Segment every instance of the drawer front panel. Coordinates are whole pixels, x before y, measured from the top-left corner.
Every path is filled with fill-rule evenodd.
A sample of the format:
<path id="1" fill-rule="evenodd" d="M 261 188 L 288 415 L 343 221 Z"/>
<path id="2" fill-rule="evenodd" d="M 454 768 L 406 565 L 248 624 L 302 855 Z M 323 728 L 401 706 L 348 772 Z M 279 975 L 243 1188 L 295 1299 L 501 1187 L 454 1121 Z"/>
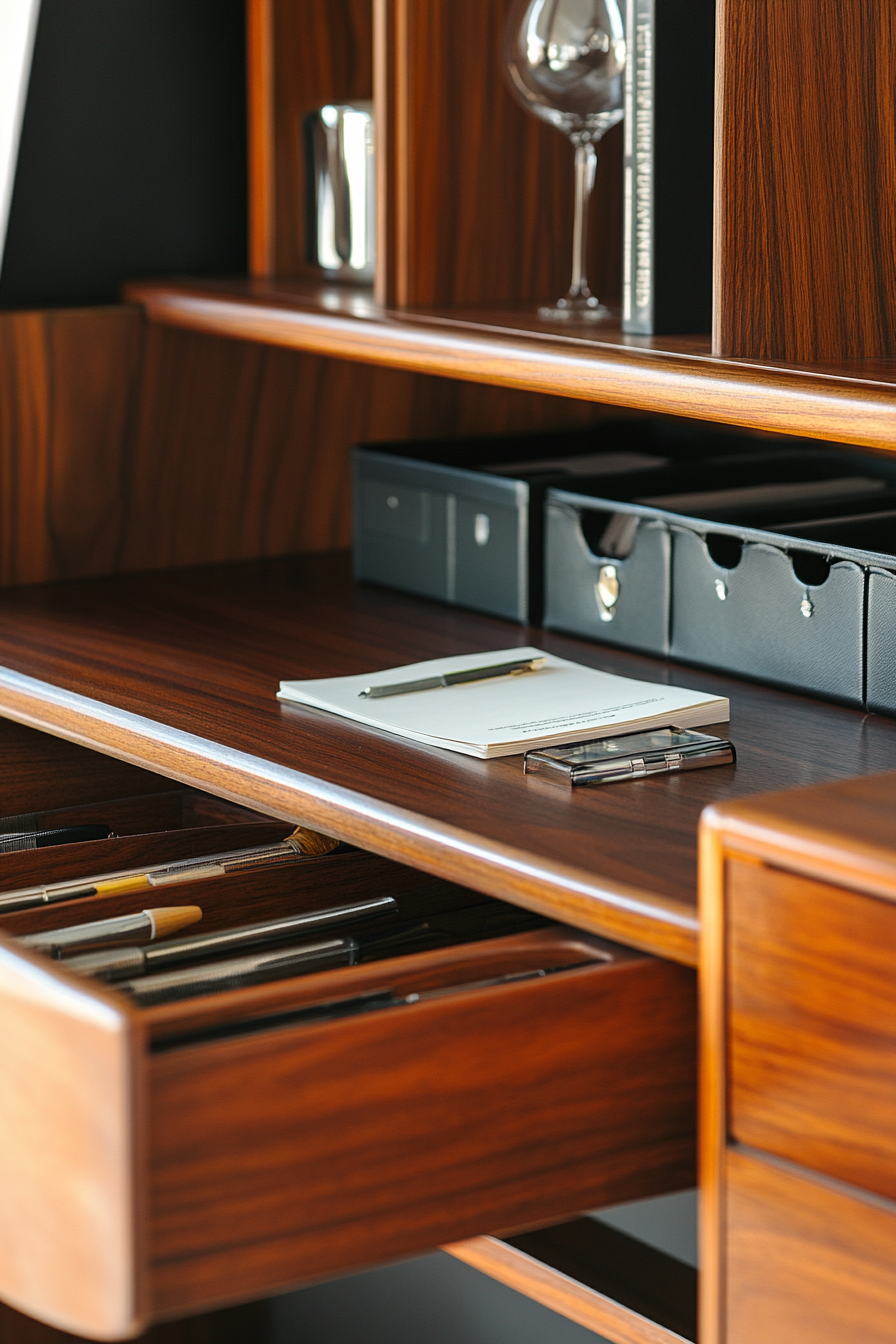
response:
<path id="1" fill-rule="evenodd" d="M 139 1198 L 133 1086 L 134 1044 L 126 1016 L 110 1002 L 92 998 L 54 976 L 39 958 L 25 959 L 0 946 L 0 1295 L 6 1302 L 55 1326 L 104 1339 L 132 1335 L 145 1307 L 138 1242 Z"/>
<path id="2" fill-rule="evenodd" d="M 692 972 L 646 958 L 538 981 L 469 993 L 353 1019 L 172 1051 L 150 1058 L 151 1246 L 154 1312 L 168 1314 L 278 1289 L 424 1250 L 478 1233 L 524 1227 L 599 1205 L 684 1187 L 693 1179 L 695 1106 L 695 1004 Z"/>
<path id="3" fill-rule="evenodd" d="M 726 1344 L 878 1344 L 892 1344 L 896 1334 L 896 1207 L 834 1188 L 810 1176 L 788 1171 L 754 1156 L 729 1151 L 727 1158 L 727 1197 Z"/>
<path id="4" fill-rule="evenodd" d="M 754 863 L 736 860 L 729 863 L 730 1129 L 736 1139 L 891 1198 L 896 1196 L 896 905 L 795 876 Z"/>

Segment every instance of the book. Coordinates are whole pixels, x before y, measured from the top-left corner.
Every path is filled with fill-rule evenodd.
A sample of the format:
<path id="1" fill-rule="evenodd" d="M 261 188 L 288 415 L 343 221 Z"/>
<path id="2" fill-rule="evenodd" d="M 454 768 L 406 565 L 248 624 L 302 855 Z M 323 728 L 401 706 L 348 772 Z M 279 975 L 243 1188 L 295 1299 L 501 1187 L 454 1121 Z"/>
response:
<path id="1" fill-rule="evenodd" d="M 314 680 L 281 682 L 277 698 L 331 713 L 414 742 L 485 759 L 522 753 L 530 749 L 589 740 L 673 725 L 684 728 L 724 722 L 729 718 L 729 701 L 724 697 L 622 677 L 589 668 L 528 646 L 436 659 L 372 673 Z M 529 659 L 545 660 L 536 671 L 372 699 L 362 694 L 372 687 L 413 681 Z"/>
<path id="2" fill-rule="evenodd" d="M 711 325 L 715 0 L 627 0 L 626 22 L 629 56 L 626 64 L 624 137 L 623 332 L 637 334 L 676 334 L 709 332 Z"/>

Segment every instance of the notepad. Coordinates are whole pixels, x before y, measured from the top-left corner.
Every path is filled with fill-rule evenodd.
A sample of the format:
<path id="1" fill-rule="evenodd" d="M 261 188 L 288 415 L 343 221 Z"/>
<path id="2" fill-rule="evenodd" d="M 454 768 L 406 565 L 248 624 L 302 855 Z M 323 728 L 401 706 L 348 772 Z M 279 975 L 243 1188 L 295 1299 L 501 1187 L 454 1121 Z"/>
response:
<path id="1" fill-rule="evenodd" d="M 527 647 L 449 657 L 345 677 L 281 682 L 278 698 L 328 712 L 417 743 L 485 759 L 521 753 L 534 748 L 581 741 L 672 725 L 685 728 L 728 721 L 730 703 L 724 697 L 612 675 Z M 544 658 L 544 666 L 537 671 L 375 699 L 360 696 L 370 686 L 422 679 L 507 662 Z"/>

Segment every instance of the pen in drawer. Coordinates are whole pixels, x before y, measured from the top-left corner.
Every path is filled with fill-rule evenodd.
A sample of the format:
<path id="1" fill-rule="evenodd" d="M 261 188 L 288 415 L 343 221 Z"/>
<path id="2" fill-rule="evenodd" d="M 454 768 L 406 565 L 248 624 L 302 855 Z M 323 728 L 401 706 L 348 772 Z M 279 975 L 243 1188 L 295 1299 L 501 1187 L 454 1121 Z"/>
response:
<path id="1" fill-rule="evenodd" d="M 225 930 L 194 935 L 150 947 L 124 947 L 82 954 L 66 959 L 67 968 L 108 981 L 130 979 L 211 956 L 260 948 L 273 943 L 282 942 L 303 933 L 354 920 L 358 921 L 377 916 L 397 914 L 398 906 L 393 897 L 380 897 Z M 51 933 L 39 936 L 49 938 Z"/>
<path id="2" fill-rule="evenodd" d="M 138 913 L 99 920 L 20 937 L 17 941 L 31 949 L 49 953 L 58 957 L 71 948 L 138 938 L 150 941 L 162 938 L 200 920 L 203 912 L 199 906 L 191 905 L 150 909 Z"/>
<path id="3" fill-rule="evenodd" d="M 54 883 L 11 891 L 0 895 L 0 913 L 96 895 L 118 895 L 149 891 L 157 887 L 173 885 L 283 864 L 289 864 L 328 853 L 337 847 L 339 842 L 300 827 L 279 843 L 213 854 L 167 864 L 161 864 L 103 874 L 74 881 Z"/>
<path id="4" fill-rule="evenodd" d="M 128 993 L 139 1006 L 151 1006 L 244 987 L 273 980 L 306 974 L 340 965 L 352 964 L 356 961 L 359 945 L 353 937 L 329 939 L 296 947 L 258 953 L 147 976 L 118 983 L 117 988 Z"/>

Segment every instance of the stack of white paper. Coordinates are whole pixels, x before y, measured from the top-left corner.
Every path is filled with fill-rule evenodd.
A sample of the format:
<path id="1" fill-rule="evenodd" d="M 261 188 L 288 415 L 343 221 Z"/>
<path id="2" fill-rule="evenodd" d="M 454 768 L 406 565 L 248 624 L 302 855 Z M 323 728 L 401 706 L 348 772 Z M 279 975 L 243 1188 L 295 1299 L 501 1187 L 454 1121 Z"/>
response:
<path id="1" fill-rule="evenodd" d="M 726 698 L 631 679 L 597 671 L 528 646 L 438 659 L 372 673 L 327 679 L 282 682 L 278 698 L 309 706 L 418 742 L 482 758 L 510 755 L 531 749 L 674 725 L 686 728 L 727 721 L 730 707 Z M 417 680 L 475 668 L 544 657 L 545 665 L 537 671 L 375 699 L 363 698 L 361 693 L 372 686 Z"/>

